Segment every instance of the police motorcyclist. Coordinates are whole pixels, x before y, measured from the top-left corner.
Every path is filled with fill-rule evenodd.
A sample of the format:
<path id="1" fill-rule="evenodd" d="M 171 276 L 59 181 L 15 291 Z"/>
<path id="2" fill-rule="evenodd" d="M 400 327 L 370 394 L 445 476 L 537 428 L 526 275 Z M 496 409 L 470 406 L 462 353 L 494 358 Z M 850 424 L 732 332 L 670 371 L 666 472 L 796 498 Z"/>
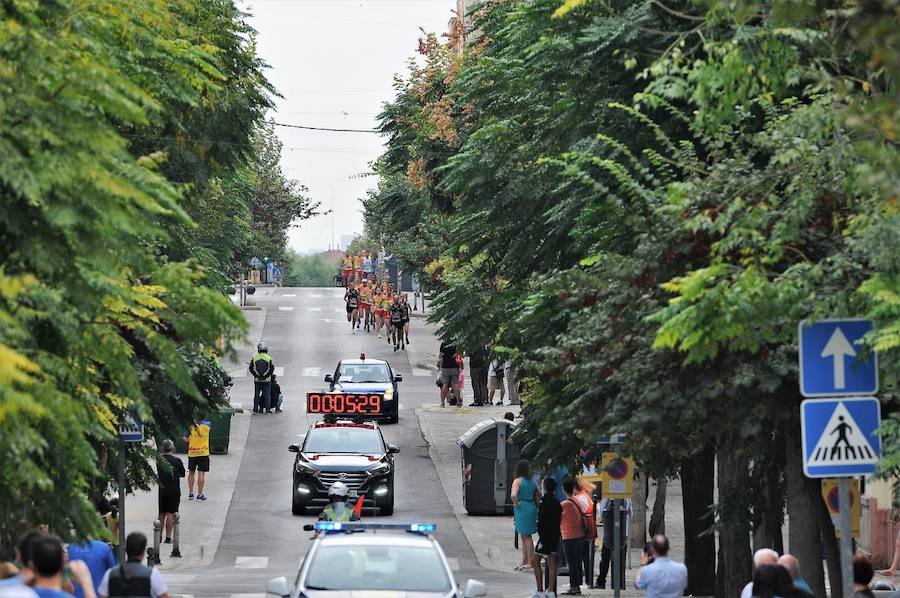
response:
<path id="1" fill-rule="evenodd" d="M 358 516 L 354 510 L 352 505 L 347 502 L 349 494 L 349 489 L 345 483 L 339 481 L 334 483 L 329 487 L 328 496 L 330 503 L 319 516 L 319 520 L 330 521 L 337 521 L 346 522 L 359 520 Z"/>
<path id="2" fill-rule="evenodd" d="M 271 385 L 272 377 L 275 371 L 274 362 L 268 353 L 268 347 L 266 342 L 262 341 L 257 345 L 258 352 L 252 359 L 249 365 L 249 371 L 254 379 L 254 402 L 253 413 L 272 413 L 271 396 Z"/>

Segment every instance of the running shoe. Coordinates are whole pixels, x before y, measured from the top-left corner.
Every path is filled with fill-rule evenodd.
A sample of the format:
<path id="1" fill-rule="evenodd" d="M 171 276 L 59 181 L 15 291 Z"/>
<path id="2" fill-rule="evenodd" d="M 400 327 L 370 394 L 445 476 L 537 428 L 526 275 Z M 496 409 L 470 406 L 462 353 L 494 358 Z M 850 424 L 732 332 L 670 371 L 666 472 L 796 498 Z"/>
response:
<path id="1" fill-rule="evenodd" d="M 188 498 L 188 500 L 194 500 L 195 496 L 193 493 L 189 493 Z"/>
<path id="2" fill-rule="evenodd" d="M 209 499 L 204 495 L 199 495 L 195 498 L 199 501 L 206 501 Z"/>

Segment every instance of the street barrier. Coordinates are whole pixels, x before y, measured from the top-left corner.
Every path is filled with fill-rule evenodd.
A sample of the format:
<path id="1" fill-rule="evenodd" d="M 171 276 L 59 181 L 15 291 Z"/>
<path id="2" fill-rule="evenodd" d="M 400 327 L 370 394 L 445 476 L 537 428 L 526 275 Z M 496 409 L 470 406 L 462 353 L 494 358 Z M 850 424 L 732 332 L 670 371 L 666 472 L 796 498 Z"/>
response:
<path id="1" fill-rule="evenodd" d="M 173 516 L 174 520 L 173 539 L 173 546 L 172 551 L 170 556 L 175 558 L 179 558 L 182 556 L 180 550 L 180 514 L 176 512 Z"/>
<path id="2" fill-rule="evenodd" d="M 154 520 L 153 525 L 153 553 L 148 552 L 148 560 L 151 560 L 153 564 L 161 564 L 160 553 L 160 547 L 162 540 L 162 527 L 159 520 Z"/>

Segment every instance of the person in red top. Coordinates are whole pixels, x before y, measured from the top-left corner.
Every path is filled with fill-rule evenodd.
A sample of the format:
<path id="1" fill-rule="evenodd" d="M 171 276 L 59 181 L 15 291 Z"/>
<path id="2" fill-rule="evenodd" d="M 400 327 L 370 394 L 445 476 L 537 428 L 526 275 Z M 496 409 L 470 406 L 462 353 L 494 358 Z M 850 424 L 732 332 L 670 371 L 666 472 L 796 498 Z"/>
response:
<path id="1" fill-rule="evenodd" d="M 563 547 L 569 567 L 570 588 L 561 594 L 570 595 L 580 595 L 583 568 L 579 565 L 586 536 L 584 516 L 580 507 L 575 498 L 576 487 L 574 479 L 568 478 L 562 483 L 566 499 L 561 501 L 562 513 L 560 523 L 560 530 Z"/>

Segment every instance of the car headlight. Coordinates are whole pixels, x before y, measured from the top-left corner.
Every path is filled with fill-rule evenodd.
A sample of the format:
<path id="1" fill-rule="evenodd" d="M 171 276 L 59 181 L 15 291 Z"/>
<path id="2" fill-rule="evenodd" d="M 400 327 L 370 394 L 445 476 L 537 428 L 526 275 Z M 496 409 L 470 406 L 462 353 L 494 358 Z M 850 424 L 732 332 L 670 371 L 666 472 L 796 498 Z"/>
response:
<path id="1" fill-rule="evenodd" d="M 394 391 L 393 388 L 389 388 L 384 391 L 383 400 L 388 401 L 393 400 Z"/>
<path id="2" fill-rule="evenodd" d="M 382 462 L 366 471 L 370 475 L 381 475 L 390 472 L 390 464 Z"/>
<path id="3" fill-rule="evenodd" d="M 303 461 L 298 460 L 296 464 L 296 471 L 299 473 L 318 475 L 319 469 L 312 466 Z"/>

